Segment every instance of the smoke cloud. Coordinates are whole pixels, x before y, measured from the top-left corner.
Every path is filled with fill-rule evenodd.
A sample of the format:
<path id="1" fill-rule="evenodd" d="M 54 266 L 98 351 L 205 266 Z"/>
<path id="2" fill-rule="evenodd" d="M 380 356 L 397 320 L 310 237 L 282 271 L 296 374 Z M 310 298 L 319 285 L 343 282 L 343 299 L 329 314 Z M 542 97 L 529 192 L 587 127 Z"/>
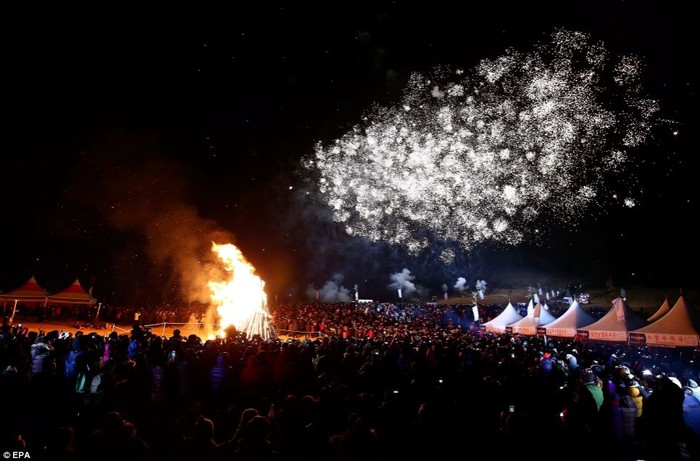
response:
<path id="1" fill-rule="evenodd" d="M 487 288 L 487 284 L 485 280 L 477 280 L 476 285 L 476 289 L 479 295 L 480 299 L 484 300 L 484 295 Z"/>
<path id="2" fill-rule="evenodd" d="M 351 299 L 351 294 L 350 290 L 342 285 L 344 279 L 344 275 L 340 273 L 335 273 L 332 278 L 324 283 L 323 287 L 317 290 L 311 283 L 306 290 L 306 294 L 309 299 L 314 299 L 323 302 L 349 302 Z"/>
<path id="3" fill-rule="evenodd" d="M 220 229 L 214 222 L 201 217 L 191 198 L 185 173 L 175 164 L 160 159 L 153 153 L 159 151 L 146 140 L 122 136 L 107 143 L 108 147 L 93 157 L 87 157 L 77 170 L 77 176 L 90 178 L 89 184 L 81 183 L 67 190 L 66 201 L 75 206 L 91 207 L 106 233 L 121 244 L 113 253 L 115 275 L 127 301 L 138 303 L 161 302 L 209 302 L 210 294 L 207 281 L 221 277 L 223 269 L 212 249 L 212 243 L 235 243 L 234 236 Z M 110 246 L 115 247 L 112 240 Z"/>
<path id="4" fill-rule="evenodd" d="M 466 292 L 467 288 L 467 282 L 465 278 L 463 277 L 459 277 L 453 287 L 454 288 L 460 293 L 462 293 Z"/>
<path id="5" fill-rule="evenodd" d="M 320 299 L 320 295 L 319 290 L 315 288 L 313 284 L 309 284 L 306 290 L 305 291 L 306 297 L 310 300 L 318 300 Z"/>
<path id="6" fill-rule="evenodd" d="M 391 281 L 387 288 L 395 290 L 401 290 L 402 296 L 405 296 L 410 294 L 416 292 L 416 285 L 412 282 L 415 278 L 407 268 L 404 268 L 401 272 L 390 274 L 389 277 Z"/>

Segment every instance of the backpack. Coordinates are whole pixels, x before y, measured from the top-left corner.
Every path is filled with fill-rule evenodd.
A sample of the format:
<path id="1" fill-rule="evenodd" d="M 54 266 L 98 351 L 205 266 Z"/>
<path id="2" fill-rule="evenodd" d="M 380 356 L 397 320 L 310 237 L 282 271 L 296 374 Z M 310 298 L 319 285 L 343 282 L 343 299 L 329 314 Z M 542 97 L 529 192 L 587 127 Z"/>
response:
<path id="1" fill-rule="evenodd" d="M 103 391 L 103 382 L 102 384 L 103 373 L 97 373 L 92 379 L 90 385 L 90 393 L 93 394 L 101 394 Z"/>

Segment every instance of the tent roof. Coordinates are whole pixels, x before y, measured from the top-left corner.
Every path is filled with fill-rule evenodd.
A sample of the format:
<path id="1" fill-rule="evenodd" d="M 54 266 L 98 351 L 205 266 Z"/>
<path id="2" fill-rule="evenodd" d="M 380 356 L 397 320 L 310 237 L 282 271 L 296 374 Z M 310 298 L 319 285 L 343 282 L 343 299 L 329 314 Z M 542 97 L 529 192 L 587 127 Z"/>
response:
<path id="1" fill-rule="evenodd" d="M 634 333 L 681 335 L 700 335 L 700 314 L 694 309 L 686 304 L 684 297 L 680 296 L 670 311 L 660 318 L 647 326 L 634 330 Z"/>
<path id="2" fill-rule="evenodd" d="M 634 312 L 627 304 L 623 298 L 619 297 L 613 301 L 611 309 L 600 319 L 582 329 L 590 331 L 629 331 L 641 328 L 647 325 L 647 321 Z"/>
<path id="3" fill-rule="evenodd" d="M 489 327 L 504 327 L 517 321 L 523 318 L 515 309 L 511 303 L 509 302 L 505 309 L 497 316 L 493 319 L 483 324 L 484 326 Z"/>
<path id="4" fill-rule="evenodd" d="M 509 326 L 514 327 L 537 327 L 546 325 L 557 319 L 554 316 L 546 310 L 541 308 L 540 302 L 531 309 L 532 300 L 528 306 L 528 315 L 527 315 Z"/>
<path id="5" fill-rule="evenodd" d="M 96 302 L 96 299 L 91 297 L 89 293 L 84 290 L 77 278 L 72 284 L 60 292 L 53 294 L 49 296 L 49 301 L 53 303 L 61 303 L 84 304 L 92 304 Z"/>
<path id="6" fill-rule="evenodd" d="M 566 311 L 558 318 L 552 322 L 546 325 L 547 329 L 553 328 L 564 329 L 577 329 L 591 324 L 597 320 L 597 319 L 590 314 L 581 307 L 578 301 L 574 300 Z"/>
<path id="7" fill-rule="evenodd" d="M 556 319 L 553 315 L 543 308 L 539 302 L 533 307 L 533 301 L 531 300 L 527 307 L 527 315 L 521 319 L 510 325 L 506 328 L 511 328 L 513 333 L 527 335 L 536 335 L 538 327 L 542 327 Z"/>
<path id="8" fill-rule="evenodd" d="M 658 310 L 652 315 L 648 318 L 647 317 L 647 322 L 651 323 L 660 318 L 670 311 L 671 308 L 667 298 L 665 298 L 662 304 Z"/>
<path id="9" fill-rule="evenodd" d="M 545 302 L 544 306 L 536 305 L 534 311 L 534 316 L 539 319 L 538 325 L 543 326 L 541 325 L 546 325 L 558 319 L 550 312 L 548 307 Z"/>
<path id="10" fill-rule="evenodd" d="M 0 299 L 7 299 L 29 301 L 43 301 L 47 298 L 48 294 L 37 282 L 33 275 L 28 281 L 16 289 L 4 294 L 0 294 Z"/>

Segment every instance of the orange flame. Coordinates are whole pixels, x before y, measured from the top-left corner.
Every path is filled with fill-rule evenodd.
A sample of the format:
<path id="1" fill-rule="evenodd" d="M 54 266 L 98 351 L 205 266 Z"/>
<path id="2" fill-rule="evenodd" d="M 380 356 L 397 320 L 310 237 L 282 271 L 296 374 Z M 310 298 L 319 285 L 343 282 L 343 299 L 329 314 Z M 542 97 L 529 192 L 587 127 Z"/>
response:
<path id="1" fill-rule="evenodd" d="M 221 245 L 214 243 L 212 249 L 222 261 L 227 272 L 231 274 L 229 279 L 220 282 L 211 280 L 208 284 L 212 294 L 211 299 L 217 306 L 217 312 L 220 319 L 219 324 L 219 333 L 223 334 L 226 328 L 232 325 L 240 332 L 245 332 L 249 338 L 256 334 L 266 339 L 273 335 L 269 319 L 270 315 L 267 309 L 267 297 L 264 291 L 264 281 L 255 273 L 255 269 L 246 259 L 238 248 L 232 244 L 225 244 Z"/>

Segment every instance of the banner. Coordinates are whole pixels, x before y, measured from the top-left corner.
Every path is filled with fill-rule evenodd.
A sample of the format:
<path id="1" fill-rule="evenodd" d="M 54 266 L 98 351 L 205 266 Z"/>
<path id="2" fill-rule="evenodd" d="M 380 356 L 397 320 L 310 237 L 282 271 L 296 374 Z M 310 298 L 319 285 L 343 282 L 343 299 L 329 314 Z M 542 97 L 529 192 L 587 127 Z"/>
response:
<path id="1" fill-rule="evenodd" d="M 629 343 L 631 344 L 635 344 L 642 345 L 646 343 L 646 335 L 642 333 L 634 333 L 630 332 L 629 335 Z"/>

